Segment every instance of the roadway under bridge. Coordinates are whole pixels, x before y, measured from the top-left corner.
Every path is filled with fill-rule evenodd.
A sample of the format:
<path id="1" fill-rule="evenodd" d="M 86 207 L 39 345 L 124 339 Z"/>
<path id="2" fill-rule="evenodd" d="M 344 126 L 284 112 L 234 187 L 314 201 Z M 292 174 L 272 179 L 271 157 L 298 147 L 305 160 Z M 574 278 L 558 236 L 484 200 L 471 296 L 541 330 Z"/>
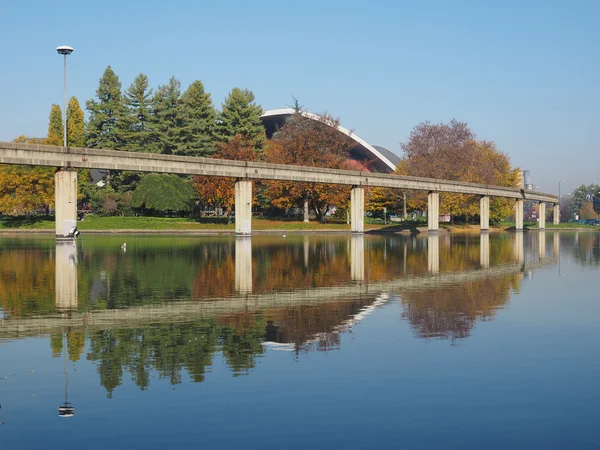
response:
<path id="1" fill-rule="evenodd" d="M 436 232 L 439 227 L 439 194 L 444 192 L 480 195 L 480 226 L 482 231 L 489 230 L 489 198 L 494 196 L 515 199 L 516 230 L 523 230 L 523 203 L 526 199 L 540 203 L 540 229 L 545 229 L 545 208 L 547 202 L 554 207 L 554 223 L 559 223 L 558 196 L 536 192 L 527 192 L 522 189 L 388 174 L 253 162 L 130 152 L 85 148 L 47 146 L 32 144 L 0 143 L 0 163 L 39 166 L 47 166 L 61 168 L 55 175 L 56 191 L 56 238 L 68 237 L 68 230 L 76 223 L 77 173 L 75 169 L 82 168 L 165 173 L 187 175 L 200 175 L 230 177 L 238 180 L 235 185 L 236 197 L 235 209 L 236 235 L 249 235 L 251 231 L 252 180 L 273 180 L 329 184 L 351 185 L 351 233 L 364 233 L 364 187 L 420 190 L 428 192 L 428 230 Z"/>

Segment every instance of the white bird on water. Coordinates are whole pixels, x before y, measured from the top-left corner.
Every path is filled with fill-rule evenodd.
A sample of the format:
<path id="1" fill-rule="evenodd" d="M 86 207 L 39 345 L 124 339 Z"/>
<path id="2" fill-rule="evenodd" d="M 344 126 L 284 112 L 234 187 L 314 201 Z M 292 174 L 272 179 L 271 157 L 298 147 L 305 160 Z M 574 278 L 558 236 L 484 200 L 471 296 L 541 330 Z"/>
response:
<path id="1" fill-rule="evenodd" d="M 120 248 L 123 249 L 124 252 L 126 252 L 126 245 L 128 244 L 124 243 L 123 243 Z"/>

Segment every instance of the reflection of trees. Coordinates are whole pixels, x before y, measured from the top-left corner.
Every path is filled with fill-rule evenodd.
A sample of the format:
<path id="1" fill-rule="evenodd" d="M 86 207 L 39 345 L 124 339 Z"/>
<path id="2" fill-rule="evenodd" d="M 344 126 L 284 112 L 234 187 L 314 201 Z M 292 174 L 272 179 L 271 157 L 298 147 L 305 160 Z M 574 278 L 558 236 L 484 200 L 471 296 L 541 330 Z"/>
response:
<path id="1" fill-rule="evenodd" d="M 519 275 L 505 277 L 487 278 L 458 285 L 442 286 L 431 289 L 415 291 L 407 291 L 402 294 L 402 302 L 404 306 L 403 317 L 409 321 L 417 337 L 424 338 L 434 338 L 458 340 L 468 337 L 474 325 L 476 320 L 492 320 L 497 310 L 507 304 L 512 290 L 518 289 L 519 281 Z"/>
<path id="2" fill-rule="evenodd" d="M 583 266 L 600 266 L 600 233 L 585 232 L 583 233 L 579 233 L 578 244 L 573 249 L 574 258 L 577 263 Z"/>

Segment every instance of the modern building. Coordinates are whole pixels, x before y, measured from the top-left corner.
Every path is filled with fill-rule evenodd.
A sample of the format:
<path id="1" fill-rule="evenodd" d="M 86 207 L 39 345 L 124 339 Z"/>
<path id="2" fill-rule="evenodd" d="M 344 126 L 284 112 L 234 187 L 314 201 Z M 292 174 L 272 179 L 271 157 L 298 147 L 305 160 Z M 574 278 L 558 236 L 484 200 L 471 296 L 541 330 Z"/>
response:
<path id="1" fill-rule="evenodd" d="M 390 151 L 380 146 L 371 145 L 354 133 L 341 126 L 338 126 L 338 131 L 353 140 L 355 144 L 351 150 L 351 158 L 360 165 L 361 170 L 368 170 L 363 164 L 366 160 L 371 171 L 385 173 L 389 173 L 393 172 L 400 161 L 399 157 Z M 266 130 L 267 138 L 271 139 L 276 132 L 283 127 L 287 119 L 297 112 L 294 108 L 285 108 L 265 111 L 261 118 Z M 319 115 L 304 111 L 299 112 L 305 117 L 317 121 L 321 120 Z"/>

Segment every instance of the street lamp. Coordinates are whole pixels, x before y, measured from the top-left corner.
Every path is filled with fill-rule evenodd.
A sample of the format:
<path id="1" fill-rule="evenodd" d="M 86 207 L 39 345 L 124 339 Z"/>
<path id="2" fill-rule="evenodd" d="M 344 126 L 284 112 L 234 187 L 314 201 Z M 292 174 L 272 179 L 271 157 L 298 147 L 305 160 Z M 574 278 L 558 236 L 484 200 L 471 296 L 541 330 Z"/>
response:
<path id="1" fill-rule="evenodd" d="M 559 208 L 558 206 L 559 212 L 558 222 L 560 223 L 560 207 L 561 193 L 560 195 L 561 189 L 561 184 L 567 182 L 564 180 L 558 182 L 558 202 Z"/>
<path id="2" fill-rule="evenodd" d="M 66 81 L 66 57 L 73 52 L 73 48 L 69 46 L 60 46 L 56 48 L 58 54 L 64 55 L 64 98 L 63 121 L 63 135 L 64 139 L 63 140 L 64 147 L 68 146 L 67 145 L 67 104 Z"/>

